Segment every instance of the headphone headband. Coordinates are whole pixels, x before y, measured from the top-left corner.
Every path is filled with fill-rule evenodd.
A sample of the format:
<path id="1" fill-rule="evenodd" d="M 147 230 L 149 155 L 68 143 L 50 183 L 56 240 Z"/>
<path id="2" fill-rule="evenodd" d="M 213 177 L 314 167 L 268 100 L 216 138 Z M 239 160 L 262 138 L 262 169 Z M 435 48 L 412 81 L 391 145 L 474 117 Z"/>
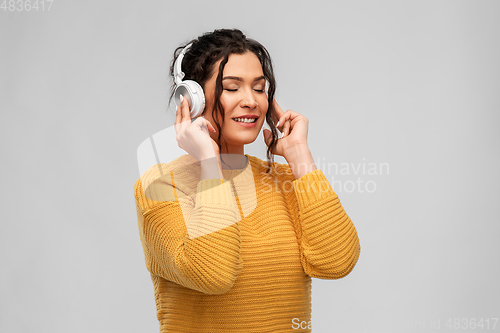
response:
<path id="1" fill-rule="evenodd" d="M 187 99 L 190 108 L 191 118 L 194 118 L 200 115 L 203 111 L 205 107 L 205 98 L 203 90 L 201 86 L 197 82 L 193 80 L 189 80 L 183 81 L 185 74 L 182 70 L 181 65 L 185 54 L 193 43 L 191 43 L 184 47 L 174 63 L 174 80 L 175 84 L 174 99 L 177 106 L 181 105 L 180 99 L 180 95 Z"/>
<path id="2" fill-rule="evenodd" d="M 177 85 L 181 83 L 185 75 L 182 71 L 181 64 L 182 66 L 182 61 L 187 50 L 191 47 L 192 43 L 190 43 L 183 49 L 177 58 L 174 64 L 174 80 L 176 84 Z"/>

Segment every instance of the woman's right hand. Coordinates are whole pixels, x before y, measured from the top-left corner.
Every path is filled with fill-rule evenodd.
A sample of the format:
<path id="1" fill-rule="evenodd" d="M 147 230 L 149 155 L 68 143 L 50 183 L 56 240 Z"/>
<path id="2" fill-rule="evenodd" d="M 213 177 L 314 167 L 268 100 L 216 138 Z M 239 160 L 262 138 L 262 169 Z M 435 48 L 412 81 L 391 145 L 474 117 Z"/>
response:
<path id="1" fill-rule="evenodd" d="M 184 150 L 190 155 L 195 158 L 200 162 L 214 157 L 218 158 L 219 152 L 219 148 L 216 142 L 209 135 L 208 130 L 216 133 L 216 130 L 211 123 L 202 116 L 197 117 L 195 121 L 191 122 L 191 119 L 188 101 L 181 96 L 181 106 L 177 106 L 176 114 L 176 118 L 174 126 L 176 131 L 176 139 L 180 148 Z"/>

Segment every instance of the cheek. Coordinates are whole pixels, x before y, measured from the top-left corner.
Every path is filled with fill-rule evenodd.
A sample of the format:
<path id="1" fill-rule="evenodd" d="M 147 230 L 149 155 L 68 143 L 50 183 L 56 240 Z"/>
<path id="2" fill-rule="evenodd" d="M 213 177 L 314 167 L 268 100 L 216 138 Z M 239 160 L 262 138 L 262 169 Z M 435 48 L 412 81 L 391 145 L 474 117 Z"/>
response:
<path id="1" fill-rule="evenodd" d="M 237 98 L 232 98 L 226 94 L 222 94 L 220 100 L 221 103 L 226 113 L 226 114 L 235 108 L 239 105 L 239 102 Z"/>
<path id="2" fill-rule="evenodd" d="M 260 103 L 258 104 L 262 106 L 262 110 L 264 110 L 264 111 L 268 109 L 269 105 L 269 103 L 267 99 L 267 96 L 262 99 L 262 103 L 258 102 Z"/>

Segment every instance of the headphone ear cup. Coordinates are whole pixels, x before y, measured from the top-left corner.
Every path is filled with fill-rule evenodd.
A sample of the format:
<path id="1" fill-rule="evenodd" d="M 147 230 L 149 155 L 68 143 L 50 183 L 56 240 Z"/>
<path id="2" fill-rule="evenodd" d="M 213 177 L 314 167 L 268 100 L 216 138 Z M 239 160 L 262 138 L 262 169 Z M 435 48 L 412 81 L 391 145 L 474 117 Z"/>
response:
<path id="1" fill-rule="evenodd" d="M 187 99 L 190 107 L 191 118 L 197 117 L 201 115 L 205 107 L 205 99 L 204 92 L 202 88 L 196 81 L 191 80 L 187 80 L 181 82 L 176 88 L 174 94 L 174 99 L 177 106 L 180 106 L 180 95 Z"/>

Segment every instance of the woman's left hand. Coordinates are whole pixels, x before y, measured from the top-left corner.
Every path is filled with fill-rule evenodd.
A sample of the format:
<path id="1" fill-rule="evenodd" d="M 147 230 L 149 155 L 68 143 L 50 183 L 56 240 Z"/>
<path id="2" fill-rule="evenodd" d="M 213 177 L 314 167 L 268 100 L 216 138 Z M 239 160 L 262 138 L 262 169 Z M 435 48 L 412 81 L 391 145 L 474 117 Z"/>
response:
<path id="1" fill-rule="evenodd" d="M 282 137 L 278 141 L 273 152 L 273 154 L 285 157 L 285 159 L 299 147 L 303 146 L 307 147 L 308 119 L 304 116 L 296 112 L 289 110 L 285 113 L 278 104 L 275 99 L 273 101 L 274 107 L 279 118 L 278 124 L 277 128 L 282 132 Z M 265 142 L 268 147 L 271 142 L 271 131 L 264 128 L 263 133 Z"/>

